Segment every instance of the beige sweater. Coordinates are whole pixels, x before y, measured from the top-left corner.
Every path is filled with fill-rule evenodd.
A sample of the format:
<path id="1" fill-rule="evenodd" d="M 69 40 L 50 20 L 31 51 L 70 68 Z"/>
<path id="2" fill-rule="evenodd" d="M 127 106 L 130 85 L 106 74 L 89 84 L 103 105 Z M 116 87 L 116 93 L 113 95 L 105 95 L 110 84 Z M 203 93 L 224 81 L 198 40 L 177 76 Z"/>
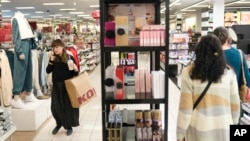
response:
<path id="1" fill-rule="evenodd" d="M 233 69 L 226 69 L 224 74 L 222 77 L 221 82 L 217 83 L 212 83 L 206 94 L 200 102 L 194 111 L 193 109 L 193 105 L 202 92 L 206 86 L 207 82 L 202 83 L 196 80 L 191 80 L 189 76 L 189 71 L 190 67 L 184 68 L 182 74 L 180 103 L 179 108 L 178 118 L 177 125 L 177 139 L 181 140 L 185 137 L 186 141 L 229 141 L 229 132 L 230 124 L 237 124 L 239 119 L 240 111 L 240 102 L 238 92 L 238 87 L 235 73 L 234 73 Z"/>

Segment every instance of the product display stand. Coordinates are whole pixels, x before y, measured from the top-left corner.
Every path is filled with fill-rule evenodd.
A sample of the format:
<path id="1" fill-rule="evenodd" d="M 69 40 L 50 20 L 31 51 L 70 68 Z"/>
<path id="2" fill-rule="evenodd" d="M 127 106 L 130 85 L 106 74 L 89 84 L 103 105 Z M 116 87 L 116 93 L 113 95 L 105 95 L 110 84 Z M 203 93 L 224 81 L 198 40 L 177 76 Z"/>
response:
<path id="1" fill-rule="evenodd" d="M 36 102 L 26 102 L 25 105 L 26 107 L 23 109 L 12 109 L 11 113 L 13 118 L 13 125 L 15 125 L 18 132 L 19 131 L 34 131 L 38 129 L 47 119 L 51 117 L 50 102 L 52 101 L 49 99 L 45 99 L 47 100 L 40 100 Z"/>
<path id="2" fill-rule="evenodd" d="M 100 0 L 100 11 L 102 11 L 100 17 L 100 30 L 101 64 L 102 108 L 102 135 L 104 141 L 137 141 L 143 131 L 139 131 L 138 135 L 137 130 L 138 126 L 135 111 L 131 115 L 131 111 L 123 110 L 116 112 L 116 120 L 119 120 L 114 124 L 108 120 L 112 119 L 109 117 L 112 110 L 113 105 L 142 104 L 149 104 L 150 109 L 145 108 L 144 112 L 150 110 L 154 111 L 154 120 L 152 117 L 152 131 L 154 127 L 157 117 L 161 117 L 161 112 L 163 118 L 159 122 L 164 127 L 161 132 L 154 133 L 147 129 L 147 133 L 162 134 L 160 139 L 156 136 L 149 135 L 159 141 L 168 141 L 168 69 L 168 65 L 165 65 L 164 84 L 161 91 L 165 92 L 163 97 L 155 98 L 137 98 L 135 92 L 135 86 L 126 86 L 123 79 L 126 79 L 123 68 L 119 66 L 116 67 L 114 71 L 116 75 L 113 79 L 115 79 L 114 90 L 107 89 L 107 83 L 112 82 L 106 76 L 111 73 L 105 70 L 112 65 L 112 59 L 111 52 L 136 52 L 138 56 L 142 52 L 149 52 L 150 58 L 150 68 L 148 68 L 151 72 L 160 70 L 160 52 L 165 52 L 165 54 L 169 54 L 168 45 L 169 47 L 169 39 L 168 41 L 169 33 L 169 10 L 167 7 L 164 15 L 165 19 L 165 29 L 164 36 L 165 45 L 152 46 L 143 44 L 145 46 L 135 45 L 136 40 L 133 40 L 132 46 L 130 43 L 131 39 L 129 34 L 139 34 L 136 27 L 131 26 L 131 24 L 140 23 L 141 21 L 146 19 L 147 24 L 152 25 L 160 25 L 160 8 L 162 4 L 169 8 L 169 1 L 161 0 L 143 0 L 145 1 L 137 0 Z M 145 15 L 140 17 L 134 17 L 130 18 L 132 14 L 136 15 L 134 11 L 137 11 L 132 7 L 145 5 Z M 126 12 L 113 10 L 119 6 L 124 7 L 130 5 L 132 10 L 128 7 L 129 10 L 126 15 L 120 16 L 121 15 L 115 16 L 115 14 L 121 14 Z M 116 25 L 114 27 L 104 27 L 108 21 L 113 21 Z M 164 105 L 162 111 L 159 113 L 160 104 Z M 119 35 L 112 39 L 112 32 Z M 120 119 L 121 115 L 125 121 L 121 122 Z M 168 64 L 168 60 L 166 56 L 165 64 Z M 151 16 L 155 19 L 150 20 Z M 110 77 L 113 77 L 112 71 Z M 147 7 L 153 7 L 151 9 Z M 141 60 L 135 60 L 138 62 Z M 106 30 L 109 28 L 109 31 Z M 127 121 L 127 123 L 123 122 Z"/>

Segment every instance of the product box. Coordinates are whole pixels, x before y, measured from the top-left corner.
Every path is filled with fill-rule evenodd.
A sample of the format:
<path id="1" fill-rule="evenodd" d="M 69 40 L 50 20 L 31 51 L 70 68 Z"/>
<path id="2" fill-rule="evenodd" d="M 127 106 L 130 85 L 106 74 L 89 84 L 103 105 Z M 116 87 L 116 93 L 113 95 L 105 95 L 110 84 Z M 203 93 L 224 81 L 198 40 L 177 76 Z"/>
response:
<path id="1" fill-rule="evenodd" d="M 115 19 L 116 26 L 115 27 L 115 38 L 116 46 L 128 46 L 128 16 L 116 16 Z"/>
<path id="2" fill-rule="evenodd" d="M 116 86 L 115 93 L 115 99 L 124 99 L 124 67 L 122 66 L 117 66 L 116 71 L 116 78 L 115 82 Z"/>
<path id="3" fill-rule="evenodd" d="M 139 75 L 140 87 L 140 91 L 141 99 L 145 99 L 146 88 L 145 83 L 145 71 L 143 70 L 139 70 Z"/>
<path id="4" fill-rule="evenodd" d="M 105 30 L 104 45 L 115 45 L 115 23 L 113 22 L 105 22 L 105 27 L 104 25 Z"/>

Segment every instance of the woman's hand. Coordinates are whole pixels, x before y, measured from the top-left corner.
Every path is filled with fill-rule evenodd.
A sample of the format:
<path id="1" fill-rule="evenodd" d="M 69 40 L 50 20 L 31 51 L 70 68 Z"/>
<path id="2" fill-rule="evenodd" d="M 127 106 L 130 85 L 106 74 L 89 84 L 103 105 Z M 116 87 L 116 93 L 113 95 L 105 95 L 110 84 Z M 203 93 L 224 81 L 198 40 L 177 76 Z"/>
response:
<path id="1" fill-rule="evenodd" d="M 54 61 L 55 57 L 55 55 L 53 51 L 52 51 L 50 55 L 50 60 L 53 61 Z"/>

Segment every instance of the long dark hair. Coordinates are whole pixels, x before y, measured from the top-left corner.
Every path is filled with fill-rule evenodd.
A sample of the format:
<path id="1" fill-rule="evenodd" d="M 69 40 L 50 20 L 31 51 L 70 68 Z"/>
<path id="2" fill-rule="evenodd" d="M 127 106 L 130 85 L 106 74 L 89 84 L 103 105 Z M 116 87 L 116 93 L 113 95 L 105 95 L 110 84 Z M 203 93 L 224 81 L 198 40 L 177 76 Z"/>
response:
<path id="1" fill-rule="evenodd" d="M 65 45 L 62 40 L 58 39 L 57 39 L 53 41 L 51 47 L 52 45 L 52 49 L 53 48 L 57 46 L 59 46 L 63 47 L 63 51 L 62 56 L 55 55 L 55 61 L 57 62 L 61 61 L 62 62 L 67 63 L 68 59 L 67 51 L 66 50 Z"/>
<path id="2" fill-rule="evenodd" d="M 201 80 L 201 82 L 203 82 L 207 80 L 209 81 L 216 82 L 214 83 L 218 82 L 223 74 L 226 67 L 226 63 L 223 56 L 223 52 L 221 48 L 221 44 L 218 38 L 214 35 L 210 34 L 210 35 L 203 36 L 200 41 L 197 45 L 195 50 L 196 56 L 196 58 L 194 62 L 194 67 L 191 69 L 190 74 L 191 79 Z"/>
<path id="3" fill-rule="evenodd" d="M 220 27 L 215 28 L 213 32 L 219 39 L 222 45 L 224 45 L 229 38 L 229 34 L 228 30 L 224 27 L 222 26 L 218 26 Z M 230 43 L 230 40 L 229 41 Z"/>

